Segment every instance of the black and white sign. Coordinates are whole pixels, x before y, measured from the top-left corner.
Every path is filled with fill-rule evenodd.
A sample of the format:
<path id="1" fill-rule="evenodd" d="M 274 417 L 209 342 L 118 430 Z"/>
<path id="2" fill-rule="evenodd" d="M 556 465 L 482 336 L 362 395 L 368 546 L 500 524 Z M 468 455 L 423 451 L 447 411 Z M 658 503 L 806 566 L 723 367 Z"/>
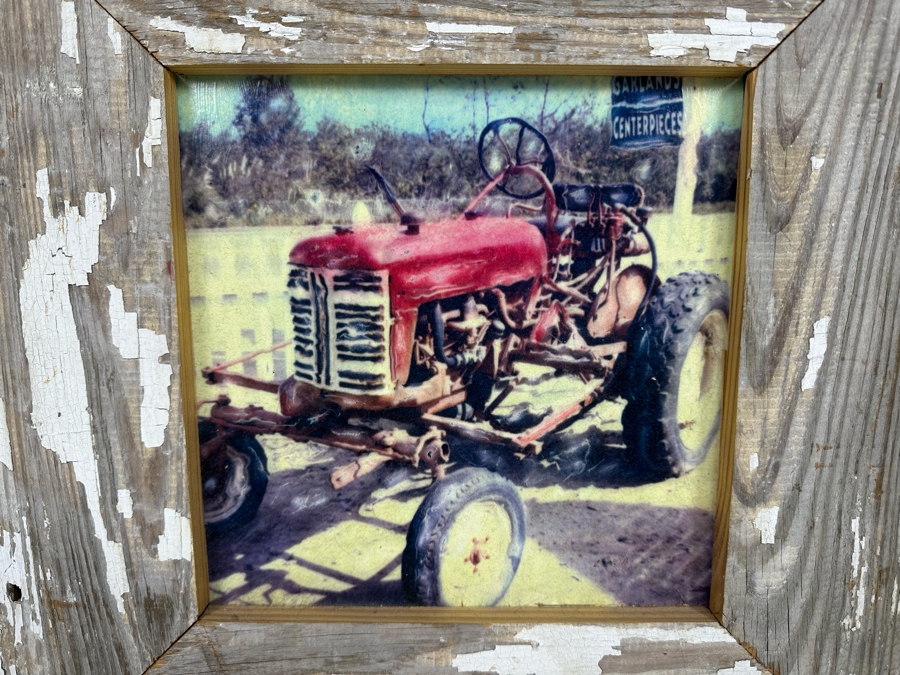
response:
<path id="1" fill-rule="evenodd" d="M 611 113 L 612 129 L 611 146 L 623 148 L 642 148 L 681 144 L 684 121 L 682 90 L 682 79 L 678 77 L 645 76 L 641 77 L 612 77 L 612 109 Z"/>

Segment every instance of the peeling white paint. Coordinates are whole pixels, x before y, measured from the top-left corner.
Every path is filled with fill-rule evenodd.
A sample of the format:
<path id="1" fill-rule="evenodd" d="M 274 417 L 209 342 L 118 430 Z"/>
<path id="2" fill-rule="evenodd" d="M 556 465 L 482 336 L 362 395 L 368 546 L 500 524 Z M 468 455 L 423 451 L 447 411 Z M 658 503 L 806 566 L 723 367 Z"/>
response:
<path id="1" fill-rule="evenodd" d="M 852 570 L 852 575 L 856 578 L 860 572 L 860 561 L 861 553 L 865 548 L 865 537 L 860 538 L 859 533 L 859 528 L 860 520 L 858 517 L 851 520 L 851 530 L 854 535 L 854 547 L 851 560 Z"/>
<path id="2" fill-rule="evenodd" d="M 291 15 L 281 16 L 281 23 L 297 23 L 304 22 L 305 18 L 301 16 Z"/>
<path id="3" fill-rule="evenodd" d="M 824 360 L 827 349 L 827 336 L 830 320 L 830 316 L 826 316 L 816 321 L 813 327 L 813 337 L 809 339 L 808 366 L 801 383 L 801 390 L 805 391 L 813 388 L 815 384 L 819 370 Z"/>
<path id="4" fill-rule="evenodd" d="M 108 20 L 108 35 L 113 47 L 114 54 L 118 55 L 122 55 L 122 43 L 121 34 L 116 29 L 116 24 L 113 18 L 111 16 Z"/>
<path id="5" fill-rule="evenodd" d="M 810 161 L 812 170 L 817 171 L 821 169 L 824 165 L 825 161 L 825 157 L 811 157 Z"/>
<path id="6" fill-rule="evenodd" d="M 753 522 L 753 527 L 761 533 L 761 543 L 766 544 L 775 544 L 775 533 L 780 506 L 761 508 Z"/>
<path id="7" fill-rule="evenodd" d="M 721 669 L 717 670 L 716 675 L 759 675 L 760 671 L 754 666 L 751 660 L 743 660 L 739 661 L 736 661 L 733 667 Z"/>
<path id="8" fill-rule="evenodd" d="M 746 21 L 746 11 L 734 8 L 726 8 L 726 19 L 706 18 L 705 23 L 709 29 L 710 34 L 685 34 L 669 31 L 659 34 L 648 34 L 648 41 L 651 48 L 651 55 L 669 58 L 684 56 L 688 49 L 706 49 L 711 60 L 731 62 L 736 62 L 738 52 L 747 52 L 754 46 L 776 46 L 779 42 L 777 35 L 787 28 L 781 23 L 750 22 Z"/>
<path id="9" fill-rule="evenodd" d="M 199 28 L 176 21 L 170 18 L 154 17 L 150 22 L 151 27 L 160 30 L 183 33 L 186 46 L 193 51 L 207 53 L 241 53 L 245 40 L 244 36 L 239 33 L 226 33 L 219 29 Z"/>
<path id="10" fill-rule="evenodd" d="M 141 146 L 142 150 L 144 164 L 149 168 L 153 166 L 152 149 L 153 146 L 161 146 L 161 133 L 162 127 L 161 102 L 160 98 L 150 97 L 148 115 L 148 123 Z"/>
<path id="11" fill-rule="evenodd" d="M 31 418 L 43 446 L 53 451 L 63 463 L 71 463 L 77 481 L 83 485 L 96 536 L 100 540 L 106 563 L 107 582 L 120 612 L 124 613 L 124 594 L 129 591 L 122 545 L 110 539 L 101 513 L 99 480 L 88 406 L 86 376 L 69 291 L 69 285 L 88 285 L 88 275 L 99 256 L 99 227 L 107 216 L 107 197 L 103 193 L 87 192 L 84 199 L 85 215 L 65 200 L 62 213 L 55 217 L 51 211 L 48 171 L 45 167 L 36 173 L 36 196 L 43 204 L 43 217 L 46 231 L 30 242 L 28 259 L 24 267 L 19 292 L 24 341 L 28 363 L 33 407 Z"/>
<path id="12" fill-rule="evenodd" d="M 111 212 L 115 207 L 117 195 L 113 187 L 110 187 L 109 192 L 110 190 L 110 200 L 109 211 Z"/>
<path id="13" fill-rule="evenodd" d="M 24 537 L 19 533 L 0 529 L 0 571 L 2 575 L 0 589 L 0 608 L 4 609 L 0 616 L 4 614 L 13 627 L 15 645 L 24 644 L 24 634 L 26 629 L 39 638 L 43 637 L 41 605 L 38 601 L 34 576 L 36 572 L 30 538 L 26 532 Z M 21 601 L 12 602 L 5 591 L 7 582 L 18 586 L 22 593 Z"/>
<path id="14" fill-rule="evenodd" d="M 892 598 L 891 603 L 891 613 L 896 615 L 898 610 L 898 590 L 900 590 L 898 587 L 898 580 L 895 578 L 893 586 Z"/>
<path id="15" fill-rule="evenodd" d="M 237 15 L 232 15 L 229 17 L 236 21 L 239 25 L 250 28 L 256 28 L 261 32 L 274 37 L 279 37 L 291 40 L 295 40 L 299 39 L 302 33 L 302 28 L 285 26 L 277 22 L 267 22 L 261 21 L 255 18 L 259 10 L 247 9 L 243 16 Z M 288 17 L 292 19 L 298 19 L 298 17 Z M 304 20 L 300 17 L 299 21 Z"/>
<path id="16" fill-rule="evenodd" d="M 135 148 L 135 154 L 136 168 L 137 166 L 136 173 L 137 177 L 141 177 L 141 171 L 140 148 Z"/>
<path id="17" fill-rule="evenodd" d="M 139 329 L 139 361 L 140 379 L 143 395 L 140 407 L 141 421 L 141 437 L 144 445 L 149 448 L 159 447 L 164 443 L 165 431 L 168 424 L 170 403 L 169 390 L 172 373 L 171 365 L 158 362 L 161 357 L 169 353 L 166 337 L 148 329 Z"/>
<path id="18" fill-rule="evenodd" d="M 121 489 L 117 491 L 117 511 L 126 519 L 131 519 L 133 516 L 133 502 L 130 490 L 126 489 Z"/>
<path id="19" fill-rule="evenodd" d="M 187 561 L 192 561 L 192 537 L 190 523 L 190 519 L 173 509 L 164 508 L 164 530 L 158 540 L 158 559 L 162 561 L 183 559 Z"/>
<path id="20" fill-rule="evenodd" d="M 453 23 L 449 22 L 426 22 L 426 29 L 430 33 L 425 42 L 407 46 L 408 51 L 419 52 L 431 47 L 436 47 L 442 50 L 449 50 L 466 47 L 466 36 L 476 34 L 510 34 L 514 32 L 515 26 Z"/>
<path id="21" fill-rule="evenodd" d="M 667 628 L 651 625 L 551 625 L 543 624 L 520 630 L 514 637 L 530 644 L 498 645 L 494 649 L 455 656 L 451 665 L 461 672 L 488 672 L 498 675 L 596 675 L 600 671 L 598 663 L 604 656 L 620 656 L 622 642 L 626 640 L 644 640 L 652 642 L 674 642 L 686 644 L 723 643 L 734 644 L 734 639 L 719 625 Z"/>
<path id="22" fill-rule="evenodd" d="M 426 22 L 426 28 L 429 32 L 441 34 L 447 33 L 464 34 L 511 34 L 514 30 L 513 26 L 475 24 L 452 23 L 446 22 Z"/>
<path id="23" fill-rule="evenodd" d="M 853 551 L 851 561 L 851 575 L 855 582 L 855 598 L 851 598 L 851 605 L 855 605 L 853 615 L 844 618 L 843 623 L 845 628 L 854 631 L 861 629 L 861 621 L 864 611 L 866 588 L 867 565 L 861 565 L 861 556 L 866 546 L 866 536 L 860 536 L 860 518 L 856 517 L 851 520 L 851 530 L 854 536 Z"/>
<path id="24" fill-rule="evenodd" d="M 169 420 L 170 401 L 169 390 L 173 371 L 171 365 L 158 362 L 160 358 L 169 353 L 166 336 L 147 329 L 139 329 L 137 312 L 125 312 L 122 290 L 113 285 L 107 285 L 110 294 L 109 305 L 110 331 L 112 342 L 118 349 L 121 356 L 126 359 L 139 359 L 139 373 L 142 390 L 142 399 L 140 407 L 142 444 L 148 448 L 156 448 L 163 444 Z"/>
<path id="25" fill-rule="evenodd" d="M 4 401 L 0 397 L 0 463 L 4 464 L 12 472 L 12 455 L 11 440 L 9 434 Z"/>
<path id="26" fill-rule="evenodd" d="M 748 22 L 745 10 L 734 8 L 726 8 L 726 19 L 706 19 L 705 23 L 713 35 L 737 36 L 749 36 L 775 38 L 786 28 L 785 24 L 780 23 Z"/>
<path id="27" fill-rule="evenodd" d="M 759 466 L 759 457 L 758 453 L 752 453 L 749 458 L 749 468 L 751 471 L 756 470 Z"/>
<path id="28" fill-rule="evenodd" d="M 74 59 L 77 65 L 80 63 L 78 51 L 77 38 L 77 17 L 74 1 L 63 0 L 61 3 L 61 43 L 60 52 Z"/>
<path id="29" fill-rule="evenodd" d="M 139 346 L 137 313 L 125 311 L 122 291 L 112 284 L 107 286 L 110 293 L 109 310 L 111 329 L 111 338 L 113 343 L 118 349 L 122 357 L 126 359 L 135 359 L 139 357 Z"/>

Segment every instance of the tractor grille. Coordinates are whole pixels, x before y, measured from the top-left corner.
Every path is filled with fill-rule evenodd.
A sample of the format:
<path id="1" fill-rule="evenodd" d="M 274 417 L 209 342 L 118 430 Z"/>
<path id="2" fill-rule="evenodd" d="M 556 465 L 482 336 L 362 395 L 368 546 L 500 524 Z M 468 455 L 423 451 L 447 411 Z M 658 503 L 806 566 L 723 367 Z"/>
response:
<path id="1" fill-rule="evenodd" d="M 288 281 L 294 334 L 294 372 L 296 378 L 329 390 L 355 394 L 379 395 L 392 392 L 388 351 L 389 310 L 387 272 L 311 269 L 292 265 Z"/>

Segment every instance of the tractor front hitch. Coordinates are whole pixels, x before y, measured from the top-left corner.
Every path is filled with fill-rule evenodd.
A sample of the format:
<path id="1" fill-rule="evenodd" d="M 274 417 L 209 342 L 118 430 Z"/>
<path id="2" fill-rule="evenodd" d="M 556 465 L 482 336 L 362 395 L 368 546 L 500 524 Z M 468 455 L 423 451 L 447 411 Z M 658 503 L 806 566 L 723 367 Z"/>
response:
<path id="1" fill-rule="evenodd" d="M 337 489 L 373 470 L 388 460 L 407 462 L 416 468 L 430 472 L 435 477 L 443 476 L 443 467 L 449 460 L 450 452 L 443 430 L 433 426 L 423 435 L 416 436 L 403 429 L 379 430 L 353 425 L 331 417 L 328 411 L 309 417 L 289 417 L 251 405 L 244 408 L 234 407 L 226 394 L 212 402 L 208 420 L 220 428 L 219 437 L 224 438 L 227 433 L 250 435 L 279 434 L 297 442 L 314 441 L 358 452 L 360 457 L 349 465 L 341 467 L 332 474 L 332 484 Z M 205 443 L 201 451 L 204 460 L 215 454 L 221 443 Z"/>

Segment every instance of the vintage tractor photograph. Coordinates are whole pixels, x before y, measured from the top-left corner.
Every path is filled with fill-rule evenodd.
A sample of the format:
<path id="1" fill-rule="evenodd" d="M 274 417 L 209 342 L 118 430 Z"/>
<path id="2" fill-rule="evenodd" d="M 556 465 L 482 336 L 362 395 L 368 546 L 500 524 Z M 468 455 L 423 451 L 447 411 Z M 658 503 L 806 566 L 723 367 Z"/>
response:
<path id="1" fill-rule="evenodd" d="M 406 199 L 387 168 L 365 158 L 352 166 L 352 177 L 387 217 L 375 218 L 362 200 L 345 221 L 319 225 L 297 239 L 278 270 L 287 291 L 271 300 L 285 303 L 291 321 L 278 343 L 198 366 L 204 383 L 219 394 L 198 400 L 203 513 L 211 548 L 231 545 L 266 515 L 270 476 L 277 472 L 265 445 L 274 443 L 281 465 L 300 449 L 315 448 L 315 459 L 295 467 L 296 482 L 279 487 L 299 513 L 312 502 L 303 489 L 304 471 L 325 475 L 335 495 L 415 493 L 404 518 L 377 517 L 391 523 L 396 556 L 390 566 L 399 604 L 490 606 L 503 600 L 523 562 L 532 519 L 522 494 L 530 485 L 591 487 L 593 474 L 603 486 L 664 486 L 684 478 L 718 450 L 731 290 L 727 281 L 706 268 L 687 268 L 663 278 L 653 208 L 647 203 L 645 186 L 635 182 L 579 182 L 563 172 L 567 163 L 554 154 L 554 142 L 534 120 L 512 116 L 492 118 L 471 138 L 480 184 L 460 209 Z M 246 364 L 280 353 L 282 377 L 265 377 Z M 322 531 L 268 557 L 270 575 Z M 350 512 L 353 498 L 331 499 L 317 488 L 316 504 Z M 614 411 L 609 433 L 588 422 L 603 404 Z M 328 561 L 306 558 L 305 573 L 329 576 Z M 248 391 L 266 395 L 269 406 L 246 403 Z M 277 529 L 283 511 L 265 530 Z M 379 603 L 362 594 L 358 604 Z"/>

